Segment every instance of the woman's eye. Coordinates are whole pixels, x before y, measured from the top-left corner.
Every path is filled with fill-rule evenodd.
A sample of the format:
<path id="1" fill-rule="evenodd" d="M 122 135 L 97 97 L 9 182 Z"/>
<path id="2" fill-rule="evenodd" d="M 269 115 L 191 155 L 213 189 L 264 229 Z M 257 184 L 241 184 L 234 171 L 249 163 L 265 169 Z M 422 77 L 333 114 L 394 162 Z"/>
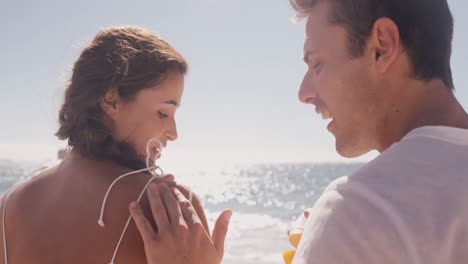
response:
<path id="1" fill-rule="evenodd" d="M 160 111 L 157 113 L 159 113 L 159 117 L 162 119 L 169 117 L 168 116 L 168 115 Z"/>

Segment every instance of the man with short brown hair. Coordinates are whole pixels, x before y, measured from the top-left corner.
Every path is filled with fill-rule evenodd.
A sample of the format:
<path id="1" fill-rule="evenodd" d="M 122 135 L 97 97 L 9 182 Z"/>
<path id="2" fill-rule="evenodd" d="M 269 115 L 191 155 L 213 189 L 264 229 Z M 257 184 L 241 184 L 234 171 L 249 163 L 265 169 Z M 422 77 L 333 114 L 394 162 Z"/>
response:
<path id="1" fill-rule="evenodd" d="M 298 264 L 327 263 L 468 263 L 468 206 L 464 203 L 468 198 L 468 116 L 454 96 L 450 64 L 453 20 L 446 0 L 290 0 L 299 17 L 306 18 L 306 37 L 304 47 L 304 60 L 308 67 L 299 92 L 301 102 L 314 105 L 318 113 L 332 120 L 327 128 L 335 136 L 337 153 L 345 157 L 357 157 L 374 149 L 382 153 L 377 158 L 352 175 L 335 180 L 316 203 L 310 216 L 293 263 Z"/>

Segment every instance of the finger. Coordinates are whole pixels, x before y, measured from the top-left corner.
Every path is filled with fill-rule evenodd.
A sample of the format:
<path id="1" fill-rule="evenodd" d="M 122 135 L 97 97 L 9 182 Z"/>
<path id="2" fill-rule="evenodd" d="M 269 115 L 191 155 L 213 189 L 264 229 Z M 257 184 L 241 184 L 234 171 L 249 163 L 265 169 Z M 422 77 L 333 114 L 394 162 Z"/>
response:
<path id="1" fill-rule="evenodd" d="M 136 225 L 145 244 L 147 244 L 155 238 L 155 232 L 148 220 L 144 215 L 141 209 L 141 208 L 137 202 L 132 202 L 129 207 L 131 216 L 132 216 Z"/>
<path id="2" fill-rule="evenodd" d="M 171 174 L 167 174 L 163 176 L 163 180 L 164 179 L 168 181 L 173 181 L 171 182 L 175 181 L 175 176 Z"/>
<path id="3" fill-rule="evenodd" d="M 167 213 L 168 214 L 170 223 L 172 223 L 173 226 L 179 224 L 183 225 L 185 222 L 182 215 L 181 209 L 178 204 L 176 198 L 171 191 L 168 186 L 164 183 L 163 183 L 158 184 L 158 185 L 161 192 L 161 196 L 162 196 Z"/>
<path id="4" fill-rule="evenodd" d="M 310 213 L 309 211 L 304 211 L 304 217 L 307 218 L 309 217 Z"/>
<path id="5" fill-rule="evenodd" d="M 166 175 L 162 176 L 164 177 L 158 178 L 154 178 L 152 182 L 156 184 L 162 183 L 163 182 L 167 184 L 168 186 L 172 187 L 177 186 L 177 181 L 176 183 L 174 175 L 170 174 Z"/>
<path id="6" fill-rule="evenodd" d="M 157 185 L 153 183 L 150 183 L 148 187 L 148 197 L 152 214 L 155 221 L 156 225 L 158 228 L 158 233 L 160 233 L 168 229 L 169 225 L 170 225 L 168 216 L 166 210 L 165 206 L 163 204 L 159 190 Z"/>
<path id="7" fill-rule="evenodd" d="M 212 240 L 220 256 L 223 256 L 224 252 L 224 244 L 231 216 L 232 216 L 232 211 L 228 209 L 222 212 L 216 221 L 213 231 L 212 238 Z"/>
<path id="8" fill-rule="evenodd" d="M 199 224 L 201 225 L 201 221 L 196 212 L 196 211 L 189 200 L 176 188 L 174 188 L 173 191 L 182 212 L 182 214 L 185 220 L 189 227 L 192 227 Z"/>

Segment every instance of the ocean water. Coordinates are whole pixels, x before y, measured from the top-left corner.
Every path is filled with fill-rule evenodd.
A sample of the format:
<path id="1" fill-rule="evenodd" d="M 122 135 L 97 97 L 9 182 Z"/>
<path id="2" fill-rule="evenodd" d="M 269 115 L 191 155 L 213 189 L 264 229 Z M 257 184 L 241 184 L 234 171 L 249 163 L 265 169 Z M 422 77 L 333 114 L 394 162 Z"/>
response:
<path id="1" fill-rule="evenodd" d="M 232 165 L 222 168 L 206 170 L 185 168 L 176 171 L 176 177 L 177 181 L 189 186 L 195 191 L 202 201 L 211 227 L 221 211 L 226 208 L 230 208 L 234 211 L 226 241 L 224 264 L 265 264 L 282 263 L 282 252 L 290 248 L 287 236 L 287 231 L 291 222 L 307 208 L 312 207 L 327 185 L 336 178 L 350 174 L 363 165 L 361 163 L 295 164 L 275 164 Z M 26 180 L 33 175 L 33 171 L 41 165 L 37 163 L 23 163 L 8 161 L 0 161 L 0 192 L 3 192 L 15 183 Z"/>

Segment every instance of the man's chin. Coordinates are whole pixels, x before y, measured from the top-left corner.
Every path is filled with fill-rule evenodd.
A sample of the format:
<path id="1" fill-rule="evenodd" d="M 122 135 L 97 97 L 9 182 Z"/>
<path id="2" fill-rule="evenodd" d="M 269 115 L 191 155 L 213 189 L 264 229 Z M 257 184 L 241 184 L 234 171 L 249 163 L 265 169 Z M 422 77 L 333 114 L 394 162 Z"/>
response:
<path id="1" fill-rule="evenodd" d="M 345 158 L 356 158 L 364 155 L 370 152 L 371 150 L 372 149 L 368 149 L 360 148 L 356 146 L 350 146 L 352 145 L 345 146 L 338 144 L 338 141 L 336 144 L 336 150 L 339 155 Z"/>

